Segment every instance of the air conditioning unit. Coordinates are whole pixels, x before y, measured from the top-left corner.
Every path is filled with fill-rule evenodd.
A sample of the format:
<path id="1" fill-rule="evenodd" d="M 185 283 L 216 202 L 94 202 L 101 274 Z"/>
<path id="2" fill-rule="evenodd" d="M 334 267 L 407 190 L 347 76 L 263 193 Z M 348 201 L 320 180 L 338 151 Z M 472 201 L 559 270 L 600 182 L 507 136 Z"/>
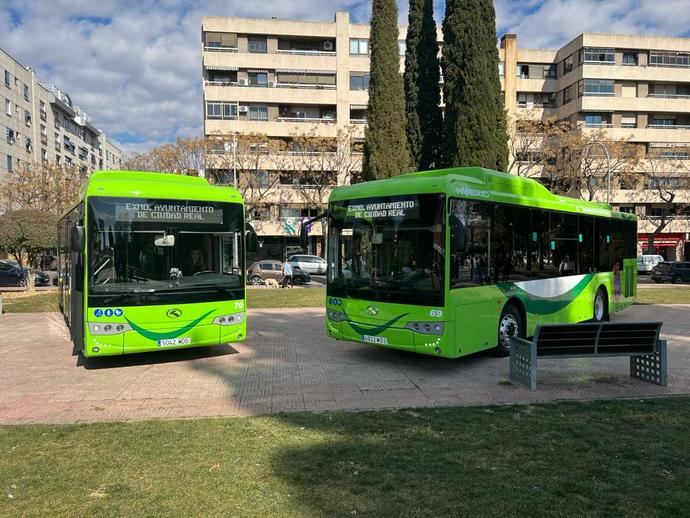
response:
<path id="1" fill-rule="evenodd" d="M 324 41 L 323 44 L 323 49 L 326 51 L 333 51 L 334 49 L 334 43 L 331 41 Z"/>
<path id="2" fill-rule="evenodd" d="M 268 82 L 268 86 L 272 88 L 275 87 L 276 87 L 276 83 L 274 82 Z"/>
<path id="3" fill-rule="evenodd" d="M 249 109 L 248 106 L 239 106 L 239 113 L 248 113 Z"/>
<path id="4" fill-rule="evenodd" d="M 245 79 L 239 79 L 238 83 L 240 84 L 238 85 L 247 85 L 247 80 Z"/>

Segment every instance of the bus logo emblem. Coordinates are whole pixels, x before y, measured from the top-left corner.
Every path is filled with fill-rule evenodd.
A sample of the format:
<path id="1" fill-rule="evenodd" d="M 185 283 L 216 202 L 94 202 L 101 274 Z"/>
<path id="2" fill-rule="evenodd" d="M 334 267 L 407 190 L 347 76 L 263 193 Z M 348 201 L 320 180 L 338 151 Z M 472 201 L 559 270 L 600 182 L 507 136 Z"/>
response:
<path id="1" fill-rule="evenodd" d="M 373 316 L 377 315 L 379 311 L 379 308 L 375 306 L 371 305 L 367 308 L 367 312 L 368 312 Z"/>
<path id="2" fill-rule="evenodd" d="M 177 309 L 178 308 L 174 308 L 167 311 L 166 314 L 169 318 L 171 318 L 175 319 L 180 317 L 182 313 L 181 310 Z"/>

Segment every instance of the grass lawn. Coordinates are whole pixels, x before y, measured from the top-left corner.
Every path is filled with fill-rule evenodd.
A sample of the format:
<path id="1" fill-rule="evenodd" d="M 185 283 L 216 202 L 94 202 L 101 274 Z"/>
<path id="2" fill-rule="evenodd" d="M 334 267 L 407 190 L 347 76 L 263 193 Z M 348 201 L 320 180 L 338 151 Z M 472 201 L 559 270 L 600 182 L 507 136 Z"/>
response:
<path id="1" fill-rule="evenodd" d="M 252 309 L 263 308 L 314 307 L 323 307 L 325 302 L 325 288 L 303 288 L 298 289 L 247 289 L 248 299 L 248 307 Z M 3 297 L 3 311 L 11 313 L 58 311 L 57 292 L 17 297 Z"/>
<path id="2" fill-rule="evenodd" d="M 690 304 L 690 287 L 674 287 L 652 288 L 637 288 L 636 304 Z"/>
<path id="3" fill-rule="evenodd" d="M 0 426 L 0 516 L 44 516 L 183 516 L 206 515 L 241 516 L 584 516 L 675 516 L 690 504 L 690 442 L 686 433 L 690 425 L 690 398 L 623 401 L 351 413 L 298 414 L 256 418 L 236 418 L 73 425 Z"/>

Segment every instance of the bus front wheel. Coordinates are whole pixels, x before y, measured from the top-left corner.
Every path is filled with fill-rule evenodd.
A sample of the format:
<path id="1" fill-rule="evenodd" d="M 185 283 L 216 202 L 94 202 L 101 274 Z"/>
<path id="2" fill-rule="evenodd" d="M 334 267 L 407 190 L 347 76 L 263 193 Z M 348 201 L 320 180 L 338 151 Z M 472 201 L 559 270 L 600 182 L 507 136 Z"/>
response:
<path id="1" fill-rule="evenodd" d="M 602 322 L 608 320 L 607 301 L 606 292 L 601 286 L 597 291 L 595 297 L 593 305 L 593 320 L 596 322 Z"/>
<path id="2" fill-rule="evenodd" d="M 503 357 L 508 356 L 510 352 L 510 337 L 524 337 L 525 327 L 521 313 L 515 305 L 508 303 L 504 308 L 499 319 L 498 334 L 498 343 L 494 351 L 496 356 Z"/>

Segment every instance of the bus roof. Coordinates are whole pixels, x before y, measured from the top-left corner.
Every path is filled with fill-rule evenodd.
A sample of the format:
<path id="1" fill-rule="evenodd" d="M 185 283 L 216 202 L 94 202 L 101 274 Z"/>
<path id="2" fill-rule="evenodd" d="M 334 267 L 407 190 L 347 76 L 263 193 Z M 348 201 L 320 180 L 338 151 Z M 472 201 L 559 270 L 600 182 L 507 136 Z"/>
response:
<path id="1" fill-rule="evenodd" d="M 555 195 L 540 183 L 532 179 L 477 167 L 460 167 L 403 174 L 387 179 L 367 182 L 335 188 L 330 195 L 329 202 L 361 198 L 428 193 L 445 193 L 449 196 L 542 208 L 566 212 L 573 212 L 631 220 L 637 219 L 634 215 L 611 210 L 608 204 Z"/>
<path id="2" fill-rule="evenodd" d="M 216 186 L 209 184 L 207 180 L 203 178 L 184 175 L 153 172 L 112 170 L 94 172 L 83 185 L 80 192 L 80 198 L 87 196 L 102 196 L 169 199 L 184 199 L 210 201 L 237 202 L 242 203 L 242 198 L 238 190 L 231 186 Z"/>

